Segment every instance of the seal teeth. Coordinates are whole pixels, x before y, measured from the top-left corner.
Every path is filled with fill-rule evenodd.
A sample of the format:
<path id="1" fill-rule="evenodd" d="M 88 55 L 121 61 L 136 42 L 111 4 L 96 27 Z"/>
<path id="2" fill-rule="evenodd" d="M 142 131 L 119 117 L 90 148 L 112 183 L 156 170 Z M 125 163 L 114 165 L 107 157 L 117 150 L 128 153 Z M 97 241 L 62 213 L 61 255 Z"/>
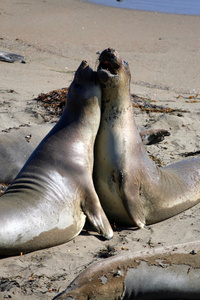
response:
<path id="1" fill-rule="evenodd" d="M 103 69 L 108 71 L 112 74 L 115 74 L 114 68 L 112 66 L 108 61 L 103 61 L 105 62 L 100 62 L 100 64 L 98 68 L 100 70 L 101 69 L 102 70 Z"/>

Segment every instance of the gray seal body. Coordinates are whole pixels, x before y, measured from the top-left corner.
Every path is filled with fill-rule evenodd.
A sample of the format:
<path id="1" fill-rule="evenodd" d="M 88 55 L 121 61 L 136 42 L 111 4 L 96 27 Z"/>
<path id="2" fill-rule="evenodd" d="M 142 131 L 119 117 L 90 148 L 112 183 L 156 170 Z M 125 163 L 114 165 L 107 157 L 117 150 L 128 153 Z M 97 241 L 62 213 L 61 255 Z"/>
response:
<path id="1" fill-rule="evenodd" d="M 93 162 L 93 146 L 98 129 L 100 120 L 101 90 L 97 78 L 96 73 L 89 67 L 87 62 L 83 61 L 76 72 L 75 77 L 69 89 L 68 97 L 63 115 L 59 121 L 39 145 L 33 153 L 8 189 L 0 199 L 0 255 L 13 255 L 32 251 L 57 245 L 69 241 L 79 234 L 85 223 L 86 215 L 98 232 L 108 239 L 112 237 L 112 230 L 108 221 L 102 209 L 97 195 L 95 191 L 92 178 Z"/>

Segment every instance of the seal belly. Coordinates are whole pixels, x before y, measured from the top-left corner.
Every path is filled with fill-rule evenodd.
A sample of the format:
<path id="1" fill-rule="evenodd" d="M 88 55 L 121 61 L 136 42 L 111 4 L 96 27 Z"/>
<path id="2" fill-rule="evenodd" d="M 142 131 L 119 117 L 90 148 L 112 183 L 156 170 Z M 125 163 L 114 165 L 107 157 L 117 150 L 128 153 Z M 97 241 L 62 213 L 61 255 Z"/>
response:
<path id="1" fill-rule="evenodd" d="M 27 203 L 21 203 L 21 199 L 15 199 L 15 203 L 11 202 L 12 198 L 7 201 L 6 196 L 4 200 L 0 202 L 0 217 L 1 221 L 0 236 L 0 255 L 20 254 L 20 252 L 28 252 L 43 248 L 54 246 L 68 241 L 77 236 L 82 229 L 85 223 L 85 216 L 81 209 L 77 206 L 60 203 L 54 199 L 51 199 L 53 204 L 51 204 L 43 198 L 43 204 L 32 197 L 35 205 L 31 205 L 30 201 Z M 21 209 L 22 205 L 24 209 Z"/>
<path id="2" fill-rule="evenodd" d="M 53 178 L 61 179 L 57 181 L 52 181 L 47 177 L 42 179 L 41 175 L 32 174 L 31 178 L 17 178 L 11 187 L 0 199 L 0 217 L 1 221 L 0 234 L 0 255 L 8 255 L 10 250 L 14 254 L 16 249 L 18 255 L 20 251 L 24 252 L 33 251 L 33 248 L 38 249 L 38 245 L 43 248 L 66 242 L 78 235 L 85 223 L 85 216 L 80 207 L 80 200 L 74 201 L 77 191 L 76 183 L 70 182 L 67 178 L 63 179 L 58 173 Z M 48 238 L 52 235 L 54 238 Z"/>

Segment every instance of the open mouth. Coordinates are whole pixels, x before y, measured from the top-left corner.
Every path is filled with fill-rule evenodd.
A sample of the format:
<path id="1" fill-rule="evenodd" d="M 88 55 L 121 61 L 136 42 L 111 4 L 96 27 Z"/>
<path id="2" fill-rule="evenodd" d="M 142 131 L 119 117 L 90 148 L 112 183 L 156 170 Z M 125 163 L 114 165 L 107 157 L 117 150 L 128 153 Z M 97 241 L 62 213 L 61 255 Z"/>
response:
<path id="1" fill-rule="evenodd" d="M 98 70 L 99 70 L 103 69 L 108 71 L 112 74 L 115 75 L 116 73 L 115 69 L 114 68 L 108 60 L 104 60 L 106 61 L 100 61 L 100 65 L 99 63 Z"/>
<path id="2" fill-rule="evenodd" d="M 105 70 L 109 72 L 113 75 L 117 75 L 117 72 L 120 66 L 120 64 L 115 60 L 117 59 L 106 56 L 103 56 L 105 57 L 101 57 L 99 58 L 100 64 L 99 62 L 98 70 Z"/>

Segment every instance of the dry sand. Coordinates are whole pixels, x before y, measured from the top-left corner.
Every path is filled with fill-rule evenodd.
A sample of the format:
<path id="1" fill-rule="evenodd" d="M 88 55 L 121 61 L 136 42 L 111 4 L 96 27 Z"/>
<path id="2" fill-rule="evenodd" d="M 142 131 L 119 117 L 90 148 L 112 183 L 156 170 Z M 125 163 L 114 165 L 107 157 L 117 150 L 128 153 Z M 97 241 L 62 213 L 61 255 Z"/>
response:
<path id="1" fill-rule="evenodd" d="M 182 159 L 185 152 L 194 152 L 200 150 L 200 95 L 200 77 L 199 73 L 200 57 L 200 40 L 199 36 L 200 28 L 200 16 L 186 16 L 137 11 L 133 11 L 101 6 L 76 0 L 50 0 L 46 1 L 28 0 L 22 2 L 18 0 L 7 0 L 0 3 L 0 50 L 17 53 L 26 57 L 26 64 L 17 63 L 11 64 L 0 61 L 0 131 L 25 124 L 36 125 L 45 123 L 44 111 L 33 98 L 40 93 L 69 86 L 75 71 L 83 58 L 88 60 L 91 66 L 95 69 L 97 57 L 96 52 L 101 51 L 109 46 L 115 48 L 129 63 L 132 75 L 131 92 L 143 98 L 152 100 L 154 104 L 177 109 L 175 113 L 154 112 L 148 113 L 136 107 L 135 112 L 137 126 L 171 129 L 171 136 L 166 138 L 162 143 L 146 147 L 148 152 L 160 160 L 162 165 L 169 164 Z M 103 241 L 90 227 L 85 230 L 74 240 L 64 245 L 16 257 L 0 259 L 0 299 L 50 299 L 65 288 L 77 274 L 93 261 L 103 259 L 98 257 L 98 253 L 109 245 L 116 247 L 116 254 L 125 251 L 135 251 L 198 240 L 200 231 L 200 204 L 191 209 L 165 221 L 151 226 L 146 230 L 134 230 L 130 228 L 115 228 L 114 238 L 110 241 Z"/>

